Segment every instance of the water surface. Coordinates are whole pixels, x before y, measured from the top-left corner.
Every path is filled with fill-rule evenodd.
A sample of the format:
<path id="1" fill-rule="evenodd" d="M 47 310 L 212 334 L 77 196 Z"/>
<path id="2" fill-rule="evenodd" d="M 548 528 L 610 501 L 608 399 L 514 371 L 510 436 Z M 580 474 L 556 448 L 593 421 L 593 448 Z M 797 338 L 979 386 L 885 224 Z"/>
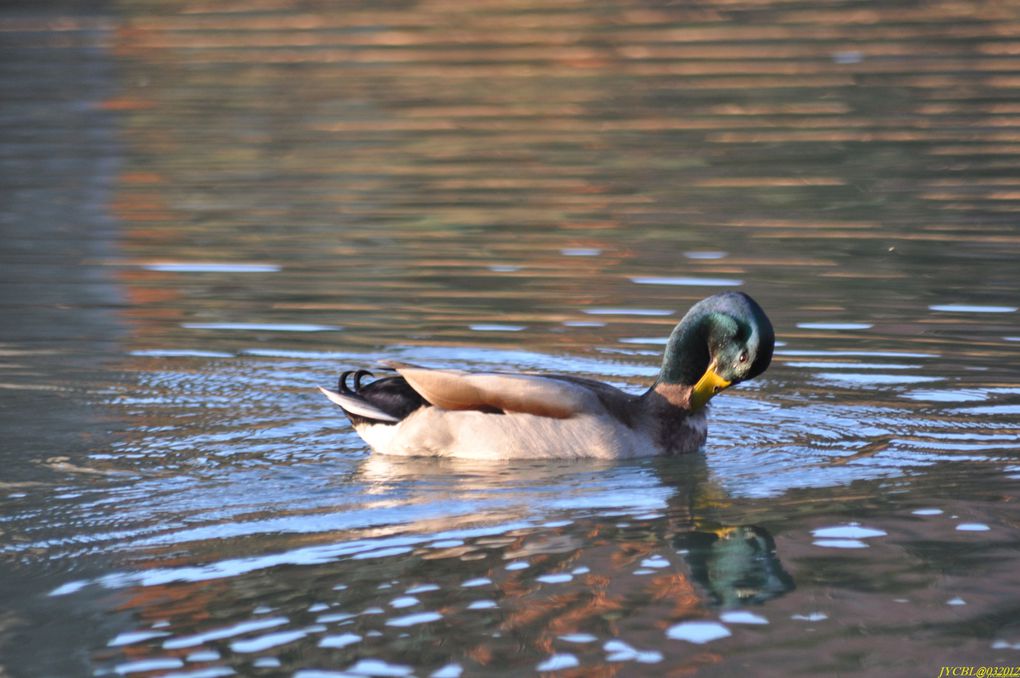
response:
<path id="1" fill-rule="evenodd" d="M 1018 277 L 1020 186 L 1020 16 L 1006 3 L 931 4 L 455 2 L 305 4 L 213 1 L 75 5 L 44 3 L 0 12 L 0 193 L 3 197 L 0 285 L 0 461 L 0 672 L 30 676 L 119 675 L 649 675 L 938 675 L 942 665 L 1020 665 Z M 385 357 L 438 366 L 571 371 L 639 391 L 654 377 L 668 331 L 697 299 L 725 289 L 746 289 L 770 312 L 781 344 L 766 375 L 715 398 L 704 454 L 616 463 L 477 463 L 373 456 L 315 387 Z"/>

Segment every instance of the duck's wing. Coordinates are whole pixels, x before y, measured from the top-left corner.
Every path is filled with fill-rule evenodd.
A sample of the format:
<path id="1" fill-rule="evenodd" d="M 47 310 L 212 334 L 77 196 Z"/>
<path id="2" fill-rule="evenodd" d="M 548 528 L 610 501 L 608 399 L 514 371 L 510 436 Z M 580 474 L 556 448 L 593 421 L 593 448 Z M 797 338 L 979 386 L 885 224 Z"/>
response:
<path id="1" fill-rule="evenodd" d="M 383 363 L 396 370 L 423 399 L 442 409 L 524 413 L 550 418 L 567 418 L 589 411 L 600 402 L 597 394 L 583 384 L 560 379 L 534 375 L 491 373 L 470 373 L 454 370 L 431 369 L 390 361 Z"/>

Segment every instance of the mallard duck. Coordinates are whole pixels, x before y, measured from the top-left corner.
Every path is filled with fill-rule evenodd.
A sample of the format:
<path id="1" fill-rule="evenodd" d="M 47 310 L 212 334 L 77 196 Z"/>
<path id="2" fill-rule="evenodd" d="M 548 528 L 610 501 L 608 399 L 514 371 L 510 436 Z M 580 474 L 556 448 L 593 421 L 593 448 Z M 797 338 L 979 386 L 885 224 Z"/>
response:
<path id="1" fill-rule="evenodd" d="M 774 332 L 767 315 L 751 297 L 738 291 L 714 295 L 695 304 L 670 334 L 658 378 L 646 392 L 637 396 L 588 378 L 554 374 L 472 373 L 387 361 L 382 364 L 398 374 L 363 383 L 363 378 L 374 376 L 365 370 L 343 372 L 336 391 L 319 387 L 324 395 L 343 410 L 357 432 L 377 453 L 489 459 L 548 458 L 625 458 L 693 452 L 702 447 L 707 435 L 706 405 L 712 396 L 732 385 L 754 378 L 766 370 L 773 354 Z"/>

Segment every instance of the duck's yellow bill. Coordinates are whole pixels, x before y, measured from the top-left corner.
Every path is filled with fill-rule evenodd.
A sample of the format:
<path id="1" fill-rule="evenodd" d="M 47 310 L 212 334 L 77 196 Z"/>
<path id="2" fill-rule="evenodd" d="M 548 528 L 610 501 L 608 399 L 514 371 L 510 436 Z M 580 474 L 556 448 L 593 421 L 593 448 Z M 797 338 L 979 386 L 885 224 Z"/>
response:
<path id="1" fill-rule="evenodd" d="M 724 379 L 716 372 L 716 366 L 714 362 L 708 367 L 705 373 L 694 386 L 691 395 L 691 410 L 697 410 L 704 406 L 712 396 L 730 386 L 731 382 Z"/>

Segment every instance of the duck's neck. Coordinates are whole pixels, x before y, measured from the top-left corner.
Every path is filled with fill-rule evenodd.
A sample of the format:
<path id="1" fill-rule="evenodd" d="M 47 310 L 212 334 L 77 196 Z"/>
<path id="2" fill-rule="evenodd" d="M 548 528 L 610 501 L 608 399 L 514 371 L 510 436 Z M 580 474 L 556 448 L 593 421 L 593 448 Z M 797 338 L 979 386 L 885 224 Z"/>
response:
<path id="1" fill-rule="evenodd" d="M 695 385 L 708 369 L 710 358 L 709 336 L 714 323 L 713 313 L 695 313 L 692 309 L 673 330 L 667 343 L 657 383 L 689 387 Z"/>

